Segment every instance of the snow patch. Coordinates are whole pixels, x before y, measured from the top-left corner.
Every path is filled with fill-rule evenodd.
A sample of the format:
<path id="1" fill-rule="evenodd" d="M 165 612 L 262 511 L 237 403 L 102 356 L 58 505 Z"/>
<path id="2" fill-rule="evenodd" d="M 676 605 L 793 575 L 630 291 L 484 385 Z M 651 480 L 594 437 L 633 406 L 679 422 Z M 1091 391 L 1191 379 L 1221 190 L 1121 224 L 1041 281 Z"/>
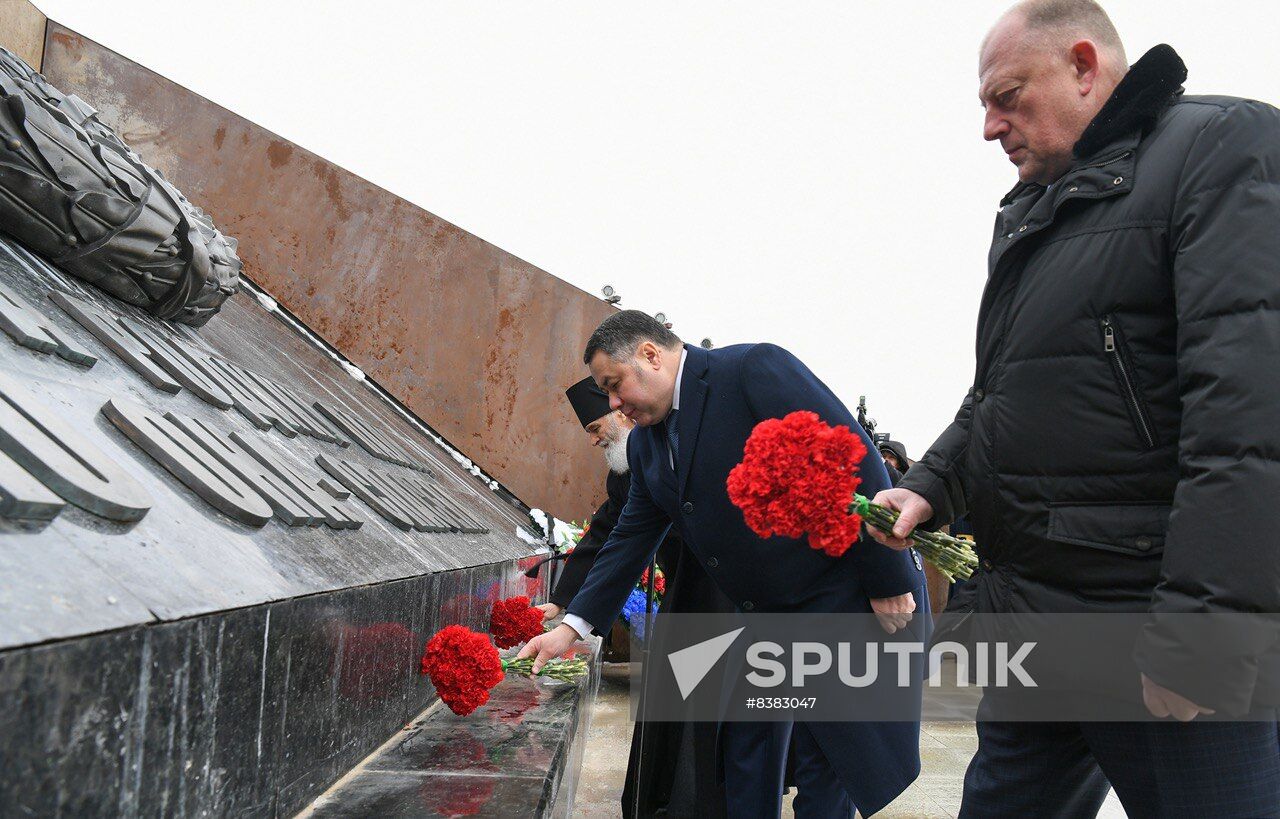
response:
<path id="1" fill-rule="evenodd" d="M 518 525 L 514 527 L 517 538 L 524 543 L 535 546 L 545 547 L 545 541 L 535 537 L 522 527 Z"/>
<path id="2" fill-rule="evenodd" d="M 542 509 L 531 509 L 530 516 L 541 529 L 544 535 L 552 534 L 552 542 L 563 548 L 576 542 L 583 529 L 570 522 L 563 521 L 548 515 Z"/>
<path id="3" fill-rule="evenodd" d="M 367 375 L 359 368 L 344 359 L 338 359 L 338 362 L 343 369 L 353 378 L 358 381 L 364 381 Z"/>
<path id="4" fill-rule="evenodd" d="M 529 514 L 530 518 L 541 528 L 544 536 L 548 535 L 550 531 L 547 514 L 542 510 L 538 508 L 531 508 Z"/>

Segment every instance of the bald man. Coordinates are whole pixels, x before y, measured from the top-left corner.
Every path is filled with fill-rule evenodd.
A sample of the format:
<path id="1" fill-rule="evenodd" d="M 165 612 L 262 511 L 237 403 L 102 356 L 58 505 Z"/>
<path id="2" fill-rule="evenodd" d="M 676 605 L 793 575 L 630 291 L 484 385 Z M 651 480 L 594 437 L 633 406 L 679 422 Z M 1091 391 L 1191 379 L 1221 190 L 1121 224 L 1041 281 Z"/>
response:
<path id="1" fill-rule="evenodd" d="M 1265 103 L 1231 97 L 1184 95 L 1185 66 L 1171 47 L 1159 45 L 1129 67 L 1120 38 L 1104 11 L 1090 0 L 1034 0 L 1017 5 L 996 22 L 982 45 L 978 74 L 986 140 L 999 143 L 1020 179 L 1001 203 L 979 315 L 976 378 L 953 423 L 896 487 L 875 498 L 903 513 L 887 545 L 901 548 L 912 526 L 937 527 L 968 513 L 976 531 L 982 566 L 949 608 L 984 613 L 1131 613 L 1138 625 L 1105 674 L 1115 674 L 1135 721 L 1014 722 L 1006 719 L 1013 693 L 988 687 L 979 713 L 979 747 L 967 773 L 961 816 L 1094 816 L 1112 784 L 1130 816 L 1280 816 L 1280 755 L 1267 650 L 1276 640 L 1273 628 L 1241 628 L 1214 640 L 1191 638 L 1181 613 L 1218 612 L 1243 620 L 1249 613 L 1280 612 L 1280 422 L 1280 151 L 1280 112 Z"/>

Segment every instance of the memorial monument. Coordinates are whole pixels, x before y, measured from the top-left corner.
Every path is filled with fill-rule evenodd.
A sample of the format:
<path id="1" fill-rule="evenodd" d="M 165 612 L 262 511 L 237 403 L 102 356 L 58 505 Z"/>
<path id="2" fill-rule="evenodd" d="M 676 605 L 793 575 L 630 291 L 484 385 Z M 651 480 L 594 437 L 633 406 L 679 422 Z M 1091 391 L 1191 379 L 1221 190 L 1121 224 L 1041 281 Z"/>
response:
<path id="1" fill-rule="evenodd" d="M 609 307 L 313 156 L 304 159 L 332 191 L 367 185 L 363 202 L 346 201 L 345 212 L 277 210 L 251 200 L 263 190 L 213 182 L 220 164 L 190 160 L 194 143 L 236 132 L 243 158 L 263 144 L 283 169 L 296 148 L 55 24 L 23 2 L 4 5 L 0 31 L 28 53 L 1 52 L 0 269 L 0 732 L 0 815 L 281 815 L 300 811 L 433 702 L 434 692 L 417 670 L 425 639 L 446 623 L 483 628 L 492 601 L 513 594 L 543 595 L 545 581 L 522 573 L 546 549 L 528 503 L 569 519 L 590 506 L 595 463 L 559 453 L 578 451 L 572 418 L 535 411 L 555 399 L 575 368 L 576 326 L 592 326 Z M 365 809 L 450 814 L 464 798 L 473 813 L 556 813 L 571 796 L 576 734 L 583 729 L 591 684 L 545 689 L 517 679 L 494 695 L 502 712 L 466 723 L 434 713 L 414 727 L 411 760 L 362 782 Z M 364 219 L 363 245 L 399 252 L 408 223 L 430 223 L 469 250 L 432 259 L 440 238 L 424 236 L 414 252 L 433 268 L 427 275 L 401 269 L 424 307 L 400 306 L 404 323 L 337 327 L 334 314 L 362 323 L 388 281 L 347 268 L 300 269 L 281 260 L 279 240 L 304 229 L 340 234 L 361 210 L 393 201 L 400 215 L 382 225 Z M 167 96 L 198 112 L 189 130 L 158 129 L 152 145 L 127 144 L 112 131 L 112 114 Z M 539 345 L 565 362 L 534 385 L 501 382 L 516 371 L 493 366 L 497 345 Z M 492 275 L 493 260 L 525 282 L 521 290 L 495 292 L 481 309 L 471 279 Z M 343 276 L 367 282 L 362 303 L 346 306 L 330 287 Z M 453 304 L 471 310 L 431 324 L 430 351 L 403 345 Z M 486 742 L 527 748 L 519 755 L 484 754 Z M 476 342 L 492 325 L 514 335 L 486 344 Z M 120 96 L 119 88 L 149 82 L 152 95 Z M 525 397 L 500 403 L 491 395 L 518 389 Z M 381 343 L 399 362 L 369 354 Z"/>

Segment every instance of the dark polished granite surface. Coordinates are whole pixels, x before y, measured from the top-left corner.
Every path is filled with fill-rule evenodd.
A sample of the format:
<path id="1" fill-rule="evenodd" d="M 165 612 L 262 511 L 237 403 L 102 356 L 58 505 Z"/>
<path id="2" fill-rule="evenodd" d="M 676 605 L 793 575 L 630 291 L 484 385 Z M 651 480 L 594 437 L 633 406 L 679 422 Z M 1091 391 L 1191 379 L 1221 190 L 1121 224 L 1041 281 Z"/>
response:
<path id="1" fill-rule="evenodd" d="M 275 816 L 292 814 L 320 794 L 432 702 L 435 691 L 418 669 L 426 638 L 449 622 L 483 630 L 491 601 L 515 594 L 542 595 L 542 583 L 522 575 L 526 561 L 510 561 L 307 597 L 147 627 L 129 629 L 0 654 L 0 816 L 212 815 L 217 816 Z M 487 715 L 438 722 L 409 745 L 410 758 L 427 759 L 437 745 L 472 749 L 479 740 L 490 744 L 495 766 L 539 778 L 553 763 L 530 736 L 563 734 L 571 697 L 517 679 L 503 684 Z M 477 732 L 470 745 L 461 743 L 466 731 Z"/>
<path id="2" fill-rule="evenodd" d="M 522 558 L 539 550 L 516 533 L 532 524 L 506 493 L 494 491 L 367 383 L 357 379 L 279 313 L 266 308 L 247 290 L 229 298 L 220 314 L 199 332 L 155 319 L 59 272 L 0 234 L 0 394 L 8 382 L 24 394 L 38 423 L 59 422 L 77 433 L 76 456 L 110 465 L 133 482 L 150 505 L 139 520 L 98 515 L 62 497 L 51 520 L 6 510 L 6 486 L 21 476 L 4 435 L 24 428 L 11 417 L 0 424 L 0 651 L 117 629 L 193 617 L 311 595 Z M 249 524 L 222 512 L 140 447 L 102 412 L 107 402 L 139 406 L 159 416 L 171 415 L 227 449 L 237 437 L 269 462 L 313 486 L 310 496 L 348 512 L 360 527 L 342 528 L 312 517 L 286 522 L 282 513 L 263 524 Z M 165 382 L 171 380 L 143 350 L 142 338 L 176 345 L 164 360 L 181 360 L 189 377 L 202 362 L 258 376 L 254 396 L 233 408 L 217 405 L 188 387 L 157 387 L 138 368 Z M 412 514 L 422 528 L 405 530 L 359 497 L 329 498 L 314 489 L 322 481 L 333 482 L 316 458 L 385 478 L 379 496 L 432 493 Z M 54 294 L 91 312 L 116 334 L 110 347 L 50 296 Z M 339 434 L 310 408 L 316 401 L 359 427 L 360 436 Z M 31 338 L 47 332 L 96 358 L 91 366 L 66 359 L 47 339 Z M 270 411 L 310 427 L 278 422 L 265 430 L 249 420 L 268 413 L 264 400 L 274 396 Z M 416 470 L 388 460 L 387 448 L 409 454 Z M 227 472 L 206 452 L 198 459 L 220 475 Z M 457 524 L 440 532 L 440 515 Z"/>
<path id="3" fill-rule="evenodd" d="M 493 690 L 489 703 L 469 716 L 460 717 L 439 705 L 418 718 L 355 772 L 303 811 L 302 817 L 440 817 L 463 816 L 521 817 L 565 816 L 572 802 L 591 705 L 599 683 L 598 640 L 593 638 L 591 672 L 576 685 L 509 677 Z"/>

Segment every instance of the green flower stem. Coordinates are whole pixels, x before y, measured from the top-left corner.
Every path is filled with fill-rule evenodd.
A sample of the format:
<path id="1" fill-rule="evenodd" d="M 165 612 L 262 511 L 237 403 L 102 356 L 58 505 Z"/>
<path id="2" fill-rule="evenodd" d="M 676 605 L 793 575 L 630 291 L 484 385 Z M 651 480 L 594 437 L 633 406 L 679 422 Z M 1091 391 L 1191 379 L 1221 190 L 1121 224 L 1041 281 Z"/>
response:
<path id="1" fill-rule="evenodd" d="M 924 558 L 951 581 L 969 578 L 978 564 L 977 556 L 968 543 L 946 534 L 938 532 L 927 532 L 916 529 L 908 539 Z M 863 495 L 855 494 L 853 503 L 849 506 L 849 512 L 859 514 L 868 525 L 890 534 L 900 515 L 884 506 L 873 503 Z"/>
<path id="2" fill-rule="evenodd" d="M 539 672 L 538 676 L 569 682 L 575 681 L 580 677 L 587 673 L 588 667 L 584 659 L 565 660 L 561 659 L 554 659 L 547 662 Z M 502 659 L 502 668 L 505 673 L 527 676 L 531 675 L 534 658 L 530 657 L 522 659 Z"/>

